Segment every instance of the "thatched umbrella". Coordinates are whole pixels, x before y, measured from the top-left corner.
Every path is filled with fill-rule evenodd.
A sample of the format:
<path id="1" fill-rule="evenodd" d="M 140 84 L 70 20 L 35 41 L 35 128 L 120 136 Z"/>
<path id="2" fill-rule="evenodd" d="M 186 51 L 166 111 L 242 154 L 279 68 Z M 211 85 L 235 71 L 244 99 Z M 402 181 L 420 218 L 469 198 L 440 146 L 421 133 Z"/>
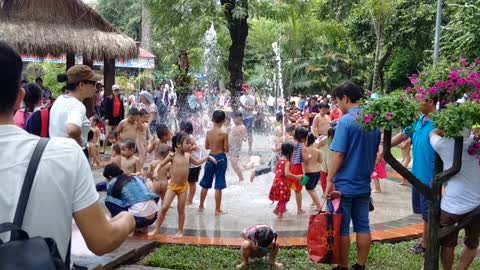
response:
<path id="1" fill-rule="evenodd" d="M 33 54 L 41 57 L 46 55 L 59 56 L 66 53 L 79 53 L 91 59 L 127 59 L 137 57 L 138 53 L 137 45 L 134 40 L 116 30 L 113 26 L 94 10 L 80 0 L 0 0 L 0 39 L 10 44 L 23 54 Z"/>
<path id="2" fill-rule="evenodd" d="M 80 0 L 0 0 L 0 40 L 7 42 L 23 54 L 29 54 L 43 57 L 48 55 L 59 56 L 63 54 L 67 54 L 67 68 L 75 64 L 75 54 L 83 54 L 85 64 L 93 66 L 93 59 L 104 60 L 105 94 L 110 95 L 115 78 L 115 58 L 124 60 L 138 57 L 138 48 L 134 40 L 118 31 L 98 13 Z M 88 113 L 93 114 L 93 101 L 89 99 L 86 103 Z"/>

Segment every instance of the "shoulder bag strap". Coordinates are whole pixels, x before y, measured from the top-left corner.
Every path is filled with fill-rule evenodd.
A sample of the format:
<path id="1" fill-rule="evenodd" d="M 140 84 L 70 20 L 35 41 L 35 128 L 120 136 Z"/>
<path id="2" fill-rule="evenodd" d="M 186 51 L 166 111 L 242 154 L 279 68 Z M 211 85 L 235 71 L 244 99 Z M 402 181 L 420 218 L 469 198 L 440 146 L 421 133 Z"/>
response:
<path id="1" fill-rule="evenodd" d="M 48 137 L 49 118 L 49 113 L 48 109 L 41 109 L 40 113 L 41 115 L 41 132 L 40 136 L 44 138 Z"/>
<path id="2" fill-rule="evenodd" d="M 49 140 L 42 137 L 37 144 L 30 161 L 27 170 L 22 188 L 16 210 L 13 223 L 20 228 L 22 227 L 23 223 L 24 216 L 28 202 L 30 193 L 36 173 L 41 157 L 46 146 Z"/>

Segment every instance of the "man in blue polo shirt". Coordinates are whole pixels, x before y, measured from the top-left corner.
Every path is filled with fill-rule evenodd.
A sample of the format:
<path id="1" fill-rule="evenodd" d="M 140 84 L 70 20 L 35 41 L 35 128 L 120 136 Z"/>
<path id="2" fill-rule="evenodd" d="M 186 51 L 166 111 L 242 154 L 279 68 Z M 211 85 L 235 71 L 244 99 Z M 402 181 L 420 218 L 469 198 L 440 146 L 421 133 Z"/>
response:
<path id="1" fill-rule="evenodd" d="M 380 140 L 380 134 L 378 130 L 368 132 L 361 128 L 356 122 L 361 110 L 357 103 L 363 96 L 363 90 L 357 85 L 350 83 L 345 83 L 335 89 L 334 96 L 340 109 L 344 114 L 338 121 L 335 135 L 330 149 L 332 153 L 331 163 L 327 180 L 327 186 L 326 191 L 327 195 L 334 190 L 339 190 L 342 194 L 340 209 L 343 215 L 341 230 L 341 257 L 339 265 L 333 269 L 338 270 L 348 270 L 348 259 L 350 243 L 350 221 L 352 220 L 355 233 L 356 231 L 357 263 L 349 269 L 354 270 L 364 270 L 371 243 L 371 237 L 369 223 L 369 208 L 371 189 L 370 184 Z"/>
<path id="2" fill-rule="evenodd" d="M 412 148 L 413 158 L 412 173 L 420 181 L 427 186 L 430 186 L 431 179 L 433 178 L 435 152 L 430 143 L 430 133 L 435 129 L 430 118 L 430 115 L 436 112 L 436 104 L 438 100 L 436 97 L 432 99 L 428 99 L 421 103 L 420 108 L 422 115 L 410 127 L 405 129 L 402 133 L 396 135 L 392 140 L 392 147 L 397 145 L 409 138 L 412 140 Z M 414 188 L 412 188 L 412 206 L 414 214 L 421 214 L 424 221 L 424 231 L 423 236 L 427 235 L 428 222 L 429 202 L 426 197 L 425 197 Z M 421 241 L 408 250 L 416 254 L 424 252 L 426 245 L 426 238 L 422 237 Z"/>

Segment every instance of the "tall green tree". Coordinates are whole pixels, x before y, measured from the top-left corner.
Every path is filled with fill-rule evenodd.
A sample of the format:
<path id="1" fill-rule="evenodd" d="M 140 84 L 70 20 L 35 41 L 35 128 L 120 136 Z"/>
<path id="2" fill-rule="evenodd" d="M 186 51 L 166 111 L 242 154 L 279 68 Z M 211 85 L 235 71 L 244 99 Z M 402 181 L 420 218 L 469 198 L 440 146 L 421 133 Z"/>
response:
<path id="1" fill-rule="evenodd" d="M 230 75 L 230 80 L 229 84 L 231 89 L 238 98 L 241 94 L 241 86 L 244 82 L 243 69 L 243 62 L 245 54 L 246 40 L 249 32 L 248 19 L 248 0 L 219 0 L 224 9 L 231 40 L 231 44 L 229 50 L 229 55 L 228 68 Z"/>
<path id="2" fill-rule="evenodd" d="M 466 57 L 470 60 L 480 57 L 480 1 L 476 0 L 468 0 L 464 1 L 456 1 L 453 3 L 449 4 L 449 8 L 453 13 L 450 20 L 442 30 L 441 53 L 446 56 L 451 56 Z"/>
<path id="3" fill-rule="evenodd" d="M 99 12 L 108 21 L 135 40 L 140 40 L 141 36 L 142 7 L 142 1 L 132 0 L 98 0 L 96 7 Z"/>

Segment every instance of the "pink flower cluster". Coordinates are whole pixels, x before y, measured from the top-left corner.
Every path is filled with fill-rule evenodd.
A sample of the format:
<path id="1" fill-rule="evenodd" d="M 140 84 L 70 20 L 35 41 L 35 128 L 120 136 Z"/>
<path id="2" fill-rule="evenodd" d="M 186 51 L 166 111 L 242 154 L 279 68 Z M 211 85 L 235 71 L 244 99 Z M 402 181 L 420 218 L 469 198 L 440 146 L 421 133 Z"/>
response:
<path id="1" fill-rule="evenodd" d="M 478 158 L 479 164 L 480 166 L 480 143 L 479 139 L 477 135 L 475 135 L 473 139 L 472 145 L 471 143 L 467 151 L 467 153 L 471 156 L 475 156 Z"/>
<path id="2" fill-rule="evenodd" d="M 477 70 L 480 65 L 480 59 L 475 60 L 475 62 L 469 65 L 464 57 L 459 60 L 462 67 L 451 70 L 446 81 L 439 81 L 433 86 L 427 89 L 423 88 L 420 83 L 422 75 L 412 74 L 409 79 L 414 88 L 414 92 L 411 87 L 407 87 L 406 92 L 407 94 L 416 93 L 416 99 L 422 101 L 429 96 L 440 96 L 442 104 L 453 102 L 459 97 L 463 96 L 463 94 L 467 94 L 470 100 L 480 102 L 480 74 Z"/>
<path id="3" fill-rule="evenodd" d="M 369 127 L 371 126 L 371 122 L 374 118 L 374 115 L 372 114 L 370 114 L 368 115 L 363 118 L 363 122 Z"/>

